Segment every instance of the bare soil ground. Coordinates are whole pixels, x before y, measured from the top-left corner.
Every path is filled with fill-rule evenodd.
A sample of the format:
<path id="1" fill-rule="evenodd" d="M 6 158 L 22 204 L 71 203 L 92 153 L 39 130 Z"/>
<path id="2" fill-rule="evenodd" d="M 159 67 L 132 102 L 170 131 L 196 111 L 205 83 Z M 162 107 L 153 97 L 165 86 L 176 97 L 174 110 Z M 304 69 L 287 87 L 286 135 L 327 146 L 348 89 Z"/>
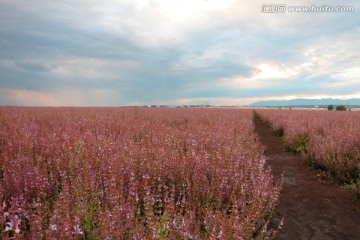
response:
<path id="1" fill-rule="evenodd" d="M 284 176 L 284 184 L 280 196 L 280 200 L 273 218 L 272 224 L 276 225 L 284 217 L 284 224 L 281 230 L 277 234 L 275 239 L 355 239 L 360 240 L 360 203 L 354 199 L 353 193 L 343 190 L 342 186 L 328 179 L 318 171 L 306 165 L 305 161 L 298 155 L 284 150 L 284 146 L 281 138 L 276 136 L 265 123 L 255 116 L 255 127 L 261 141 L 266 147 L 265 154 L 267 158 L 267 164 L 271 167 L 274 177 L 274 181 L 279 181 L 283 172 Z"/>

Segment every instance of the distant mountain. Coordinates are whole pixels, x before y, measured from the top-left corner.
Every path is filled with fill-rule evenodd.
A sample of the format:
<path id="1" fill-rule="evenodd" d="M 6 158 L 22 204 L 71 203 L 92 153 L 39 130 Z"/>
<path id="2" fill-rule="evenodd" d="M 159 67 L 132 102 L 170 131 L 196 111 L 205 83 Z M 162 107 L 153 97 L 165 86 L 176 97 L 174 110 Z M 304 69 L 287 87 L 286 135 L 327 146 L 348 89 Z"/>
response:
<path id="1" fill-rule="evenodd" d="M 360 105 L 360 99 L 357 98 L 344 100 L 338 99 L 333 99 L 330 98 L 326 99 L 301 99 L 281 100 L 275 100 L 261 101 L 250 104 L 246 106 L 262 106 L 275 107 L 296 106 L 314 106 L 319 105 L 317 106 L 324 105 Z"/>

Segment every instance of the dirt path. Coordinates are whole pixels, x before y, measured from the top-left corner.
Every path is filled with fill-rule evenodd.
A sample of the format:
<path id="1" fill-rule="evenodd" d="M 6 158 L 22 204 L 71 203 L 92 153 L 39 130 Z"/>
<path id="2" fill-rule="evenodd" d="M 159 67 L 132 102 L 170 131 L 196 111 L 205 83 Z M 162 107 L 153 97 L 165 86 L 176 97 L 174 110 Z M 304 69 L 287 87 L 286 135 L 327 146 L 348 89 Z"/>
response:
<path id="1" fill-rule="evenodd" d="M 360 208 L 360 204 L 354 201 L 352 196 L 349 192 L 342 190 L 340 186 L 328 180 L 323 177 L 319 177 L 319 172 L 307 166 L 302 158 L 298 155 L 283 151 L 284 147 L 281 138 L 274 135 L 267 125 L 266 125 L 257 117 L 255 117 L 255 128 L 262 142 L 266 147 L 265 154 L 267 158 L 267 163 L 272 169 L 275 181 L 279 180 L 282 172 L 284 172 L 284 183 L 280 198 L 273 221 L 275 223 L 279 222 L 284 216 L 284 224 L 282 230 L 277 234 L 276 239 L 327 239 L 360 239 L 360 213 L 355 210 Z"/>

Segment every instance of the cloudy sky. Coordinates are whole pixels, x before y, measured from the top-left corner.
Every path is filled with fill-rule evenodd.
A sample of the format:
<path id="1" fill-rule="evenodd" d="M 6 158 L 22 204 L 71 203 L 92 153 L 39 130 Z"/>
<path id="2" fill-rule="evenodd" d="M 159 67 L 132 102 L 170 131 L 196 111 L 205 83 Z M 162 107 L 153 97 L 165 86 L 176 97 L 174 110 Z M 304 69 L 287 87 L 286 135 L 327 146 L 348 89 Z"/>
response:
<path id="1" fill-rule="evenodd" d="M 158 104 L 179 105 L 186 104 L 241 105 L 261 100 L 274 99 L 335 97 L 344 98 L 360 97 L 360 4 L 358 0 L 337 1 L 333 0 L 173 0 L 109 0 L 105 1 L 89 0 L 0 0 L 0 105 L 73 106 L 106 106 Z M 288 6 L 340 6 L 354 6 L 354 12 L 290 12 Z M 287 4 L 283 13 L 265 13 L 270 9 L 263 6 L 269 4 Z"/>

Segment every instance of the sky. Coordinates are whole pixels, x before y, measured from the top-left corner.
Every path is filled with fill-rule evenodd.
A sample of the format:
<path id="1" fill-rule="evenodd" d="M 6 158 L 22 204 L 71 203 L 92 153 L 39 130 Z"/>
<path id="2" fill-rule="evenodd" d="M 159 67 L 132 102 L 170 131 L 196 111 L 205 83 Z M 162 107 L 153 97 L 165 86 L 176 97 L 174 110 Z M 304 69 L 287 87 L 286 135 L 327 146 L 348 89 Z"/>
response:
<path id="1" fill-rule="evenodd" d="M 160 104 L 165 105 L 209 104 L 216 105 L 243 105 L 262 100 L 277 100 L 297 98 L 360 98 L 360 2 L 356 0 L 337 1 L 333 0 L 176 0 L 109 0 L 105 1 L 87 0 L 0 0 L 0 105 L 33 106 L 111 106 Z M 290 11 L 293 6 L 335 7 L 342 6 L 354 7 L 352 12 L 331 12 L 320 9 L 312 12 Z"/>

